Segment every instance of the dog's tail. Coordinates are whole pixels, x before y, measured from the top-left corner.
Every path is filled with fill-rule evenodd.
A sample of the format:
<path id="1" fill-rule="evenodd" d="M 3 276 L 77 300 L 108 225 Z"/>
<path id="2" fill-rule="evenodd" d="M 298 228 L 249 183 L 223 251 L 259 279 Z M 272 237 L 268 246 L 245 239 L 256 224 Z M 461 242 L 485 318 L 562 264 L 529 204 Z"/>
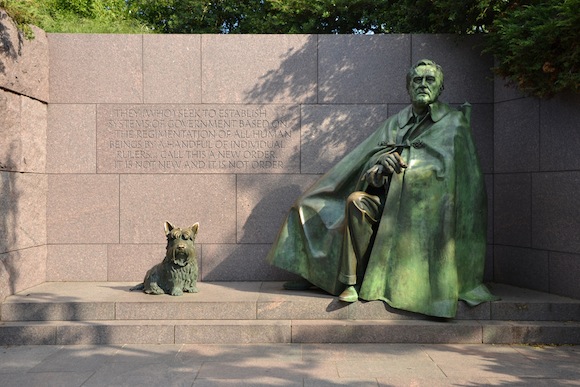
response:
<path id="1" fill-rule="evenodd" d="M 143 290 L 144 290 L 144 283 L 142 283 L 135 285 L 136 286 L 130 288 L 130 291 Z"/>

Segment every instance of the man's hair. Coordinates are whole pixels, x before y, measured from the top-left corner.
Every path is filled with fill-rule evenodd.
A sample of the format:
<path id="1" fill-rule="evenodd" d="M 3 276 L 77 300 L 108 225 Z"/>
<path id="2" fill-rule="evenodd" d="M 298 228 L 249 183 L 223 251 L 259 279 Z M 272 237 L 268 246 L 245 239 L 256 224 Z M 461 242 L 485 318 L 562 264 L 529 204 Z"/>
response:
<path id="1" fill-rule="evenodd" d="M 442 67 L 433 61 L 428 59 L 424 59 L 420 60 L 408 71 L 406 79 L 406 84 L 408 88 L 410 86 L 409 85 L 414 75 L 417 68 L 423 66 L 430 66 L 435 67 L 435 68 L 439 75 L 441 80 L 441 88 L 440 86 L 441 92 L 444 88 L 444 77 Z"/>

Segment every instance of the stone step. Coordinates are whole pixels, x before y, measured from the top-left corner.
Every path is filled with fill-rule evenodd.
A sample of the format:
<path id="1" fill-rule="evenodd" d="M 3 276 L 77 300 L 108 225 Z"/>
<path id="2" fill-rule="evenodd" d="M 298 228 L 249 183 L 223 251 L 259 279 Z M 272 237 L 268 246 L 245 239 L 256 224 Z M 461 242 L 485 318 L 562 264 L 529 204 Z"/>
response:
<path id="1" fill-rule="evenodd" d="M 49 282 L 34 287 L 6 298 L 1 307 L 0 321 L 88 321 L 111 320 L 429 320 L 426 316 L 397 310 L 389 307 L 381 301 L 344 303 L 321 291 L 285 291 L 281 282 L 230 282 L 198 283 L 199 293 L 180 296 L 160 295 L 155 296 L 129 290 L 135 283 L 117 282 Z M 580 321 L 580 300 L 498 284 L 491 284 L 492 292 L 501 297 L 500 301 L 485 303 L 472 308 L 461 302 L 455 320 L 576 321 Z"/>
<path id="2" fill-rule="evenodd" d="M 100 320 L 96 321 L 4 322 L 0 322 L 0 345 L 41 345 L 116 344 L 245 344 L 268 343 L 416 343 L 451 344 L 580 344 L 580 322 L 536 322 L 460 320 L 440 321 L 416 320 L 209 320 Z"/>
<path id="3" fill-rule="evenodd" d="M 284 291 L 280 282 L 244 282 L 198 283 L 200 292 L 176 297 L 167 295 L 154 296 L 128 290 L 134 283 L 94 282 L 45 283 L 9 297 L 1 304 L 0 345 L 49 344 L 67 345 L 76 344 L 249 343 L 471 343 L 580 344 L 580 300 L 495 284 L 490 287 L 502 300 L 471 308 L 461 303 L 456 319 L 434 319 L 421 315 L 392 309 L 380 301 L 344 303 L 321 291 Z"/>

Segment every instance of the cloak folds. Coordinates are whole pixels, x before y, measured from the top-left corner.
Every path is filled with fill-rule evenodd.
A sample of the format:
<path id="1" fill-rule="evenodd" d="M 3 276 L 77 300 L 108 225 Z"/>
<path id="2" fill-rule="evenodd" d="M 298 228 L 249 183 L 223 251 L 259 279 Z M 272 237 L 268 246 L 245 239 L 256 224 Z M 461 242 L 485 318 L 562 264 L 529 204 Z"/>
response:
<path id="1" fill-rule="evenodd" d="M 301 276 L 316 286 L 334 295 L 340 294 L 346 286 L 338 281 L 340 271 L 345 223 L 345 206 L 347 197 L 354 191 L 364 191 L 367 187 L 361 177 L 376 161 L 379 156 L 396 148 L 409 166 L 401 174 L 393 174 L 386 186 L 385 196 L 381 199 L 384 206 L 358 296 L 364 300 L 383 300 L 392 307 L 438 317 L 455 317 L 458 299 L 473 305 L 496 299 L 482 283 L 486 246 L 487 204 L 484 183 L 466 114 L 439 102 L 430 105 L 430 114 L 419 124 L 412 124 L 412 107 L 408 107 L 386 121 L 368 138 L 340 161 L 299 198 L 291 209 L 267 258 L 271 264 Z"/>

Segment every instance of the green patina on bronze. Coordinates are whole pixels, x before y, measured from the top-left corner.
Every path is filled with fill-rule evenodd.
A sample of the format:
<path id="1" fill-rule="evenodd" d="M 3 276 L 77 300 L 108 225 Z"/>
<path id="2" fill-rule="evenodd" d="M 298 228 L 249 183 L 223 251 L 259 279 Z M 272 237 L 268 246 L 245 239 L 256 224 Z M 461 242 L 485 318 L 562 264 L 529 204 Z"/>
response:
<path id="1" fill-rule="evenodd" d="M 411 70 L 407 78 L 412 104 L 388 120 L 374 133 L 323 176 L 294 204 L 268 256 L 272 264 L 301 276 L 316 286 L 334 295 L 339 295 L 347 288 L 341 268 L 351 252 L 344 246 L 348 222 L 344 214 L 347 199 L 353 192 L 364 191 L 375 193 L 377 164 L 383 181 L 379 195 L 381 204 L 369 249 L 364 259 L 359 258 L 359 265 L 365 265 L 356 277 L 357 296 L 364 300 L 383 300 L 393 307 L 439 317 L 455 317 L 458 299 L 473 305 L 496 299 L 482 283 L 486 248 L 487 203 L 483 177 L 478 161 L 470 127 L 470 106 L 464 105 L 459 111 L 437 101 L 443 86 L 443 75 L 440 67 L 431 61 L 424 60 Z"/>

